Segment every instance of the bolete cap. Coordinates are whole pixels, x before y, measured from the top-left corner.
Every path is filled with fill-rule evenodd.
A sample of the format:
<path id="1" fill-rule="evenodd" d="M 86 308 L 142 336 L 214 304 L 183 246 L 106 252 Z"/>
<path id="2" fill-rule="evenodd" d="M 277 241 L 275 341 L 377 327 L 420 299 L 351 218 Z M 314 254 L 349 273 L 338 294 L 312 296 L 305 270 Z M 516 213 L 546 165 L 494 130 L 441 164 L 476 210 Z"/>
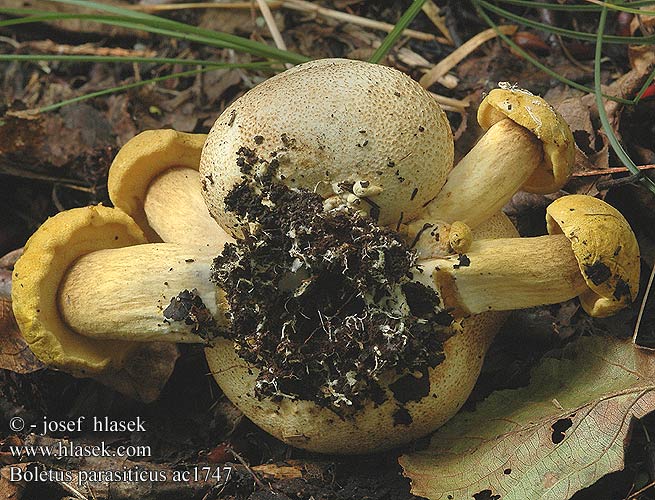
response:
<path id="1" fill-rule="evenodd" d="M 573 251 L 589 290 L 581 294 L 579 298 L 585 311 L 593 317 L 604 317 L 613 314 L 635 300 L 639 285 L 640 263 L 638 243 L 628 223 L 618 210 L 601 200 L 583 195 L 570 195 L 558 199 L 548 206 L 546 218 L 548 232 L 553 235 L 562 233 L 570 240 Z"/>
<path id="2" fill-rule="evenodd" d="M 207 136 L 203 134 L 192 134 L 169 130 L 148 130 L 139 134 L 126 143 L 117 154 L 109 170 L 108 185 L 109 196 L 114 205 L 129 215 L 143 230 L 149 241 L 157 242 L 161 240 L 157 233 L 150 227 L 144 209 L 144 203 L 148 188 L 155 177 L 167 169 L 175 167 L 185 167 L 198 170 L 202 148 Z"/>
<path id="3" fill-rule="evenodd" d="M 60 284 L 70 266 L 80 257 L 96 250 L 129 246 L 146 242 L 143 232 L 132 219 L 119 209 L 96 206 L 91 206 L 68 210 L 48 219 L 31 237 L 26 244 L 24 253 L 14 267 L 12 290 L 13 311 L 21 331 L 34 354 L 48 366 L 62 370 L 77 376 L 91 376 L 101 374 L 107 371 L 120 369 L 126 359 L 139 344 L 120 341 L 98 340 L 84 337 L 71 330 L 60 315 L 57 305 L 57 297 Z"/>
<path id="4" fill-rule="evenodd" d="M 525 90 L 512 87 L 507 84 L 500 84 L 500 88 L 494 89 L 485 97 L 478 110 L 478 121 L 482 128 L 486 130 L 496 123 L 504 119 L 509 119 L 533 133 L 543 143 L 543 161 L 523 185 L 522 189 L 529 192 L 544 194 L 558 191 L 568 180 L 572 172 L 575 155 L 575 143 L 570 128 L 559 113 L 543 99 Z"/>

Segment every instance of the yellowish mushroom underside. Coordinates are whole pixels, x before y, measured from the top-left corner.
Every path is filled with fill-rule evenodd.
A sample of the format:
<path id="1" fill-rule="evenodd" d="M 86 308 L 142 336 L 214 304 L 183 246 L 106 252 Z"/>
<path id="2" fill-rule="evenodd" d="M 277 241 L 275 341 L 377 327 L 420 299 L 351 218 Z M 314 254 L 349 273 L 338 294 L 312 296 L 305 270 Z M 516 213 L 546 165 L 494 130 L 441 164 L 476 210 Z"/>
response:
<path id="1" fill-rule="evenodd" d="M 79 257 L 100 248 L 116 248 L 140 244 L 146 241 L 142 232 L 130 217 L 118 210 L 101 206 L 92 206 L 68 210 L 48 219 L 28 241 L 23 255 L 16 264 L 13 275 L 12 300 L 14 314 L 22 333 L 37 356 L 47 365 L 80 376 L 88 376 L 121 366 L 125 359 L 138 345 L 123 341 L 100 341 L 84 337 L 72 331 L 63 321 L 58 310 L 56 293 L 67 270 Z"/>

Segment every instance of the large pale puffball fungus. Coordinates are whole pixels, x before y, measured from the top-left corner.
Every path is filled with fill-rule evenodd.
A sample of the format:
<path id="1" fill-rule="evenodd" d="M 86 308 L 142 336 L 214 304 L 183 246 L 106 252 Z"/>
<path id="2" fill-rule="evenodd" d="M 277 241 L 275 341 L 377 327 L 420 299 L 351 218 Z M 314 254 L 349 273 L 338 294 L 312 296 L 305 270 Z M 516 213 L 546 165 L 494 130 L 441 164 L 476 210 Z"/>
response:
<path id="1" fill-rule="evenodd" d="M 453 146 L 451 129 L 444 113 L 432 97 L 413 80 L 396 70 L 359 61 L 340 59 L 326 59 L 301 65 L 265 81 L 241 97 L 223 112 L 212 128 L 204 148 L 200 169 L 203 178 L 204 195 L 211 214 L 226 229 L 235 230 L 235 220 L 225 209 L 224 199 L 243 176 L 243 165 L 235 162 L 239 155 L 255 173 L 272 165 L 276 167 L 275 179 L 292 188 L 304 187 L 332 199 L 370 199 L 371 203 L 361 204 L 384 225 L 395 225 L 417 217 L 425 203 L 434 198 L 442 187 L 452 166 Z"/>

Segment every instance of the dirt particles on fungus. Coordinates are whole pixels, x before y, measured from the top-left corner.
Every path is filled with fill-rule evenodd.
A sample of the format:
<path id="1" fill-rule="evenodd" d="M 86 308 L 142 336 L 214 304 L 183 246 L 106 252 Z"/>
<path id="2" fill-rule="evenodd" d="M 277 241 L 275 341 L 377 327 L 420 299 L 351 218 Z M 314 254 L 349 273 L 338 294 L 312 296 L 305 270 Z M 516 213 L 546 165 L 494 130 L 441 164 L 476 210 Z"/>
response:
<path id="1" fill-rule="evenodd" d="M 260 370 L 255 390 L 258 397 L 287 398 L 311 400 L 344 416 L 360 408 L 368 399 L 380 405 L 386 398 L 379 379 L 389 369 L 400 375 L 427 370 L 443 361 L 443 343 L 450 334 L 451 317 L 438 308 L 439 299 L 434 290 L 411 280 L 416 256 L 398 234 L 346 208 L 324 212 L 321 197 L 306 190 L 289 188 L 274 181 L 277 164 L 256 158 L 252 152 L 242 147 L 237 158 L 245 179 L 233 188 L 225 200 L 226 208 L 237 216 L 245 235 L 234 244 L 229 244 L 213 263 L 213 280 L 226 292 L 229 305 L 230 329 L 220 334 L 234 341 L 238 354 Z"/>

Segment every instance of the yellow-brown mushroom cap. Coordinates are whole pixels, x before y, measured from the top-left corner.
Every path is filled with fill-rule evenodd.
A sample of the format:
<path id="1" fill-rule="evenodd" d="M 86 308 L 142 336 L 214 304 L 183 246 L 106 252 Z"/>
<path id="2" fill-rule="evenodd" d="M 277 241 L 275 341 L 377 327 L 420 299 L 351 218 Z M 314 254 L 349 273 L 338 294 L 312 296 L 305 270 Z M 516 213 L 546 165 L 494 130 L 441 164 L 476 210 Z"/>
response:
<path id="1" fill-rule="evenodd" d="M 157 242 L 162 240 L 149 225 L 144 209 L 144 203 L 148 188 L 155 177 L 167 169 L 175 167 L 184 167 L 198 170 L 202 148 L 207 136 L 203 134 L 192 134 L 168 130 L 148 130 L 139 134 L 126 143 L 120 150 L 110 167 L 108 181 L 109 196 L 114 205 L 129 215 L 143 230 L 149 241 Z"/>
<path id="2" fill-rule="evenodd" d="M 558 112 L 542 98 L 522 89 L 514 88 L 505 85 L 501 88 L 492 90 L 481 103 L 478 112 L 478 121 L 482 128 L 486 130 L 496 123 L 507 118 L 530 131 L 542 142 L 543 152 L 543 161 L 521 188 L 528 192 L 544 194 L 558 191 L 568 180 L 572 172 L 575 155 L 575 143 L 570 128 Z"/>
<path id="3" fill-rule="evenodd" d="M 583 276 L 589 288 L 579 298 L 585 311 L 593 317 L 604 317 L 613 314 L 635 300 L 638 292 L 640 268 L 639 247 L 635 236 L 628 223 L 618 210 L 603 201 L 590 196 L 580 195 L 570 195 L 558 199 L 548 206 L 546 220 L 549 234 L 564 234 L 569 240 Z"/>
<path id="4" fill-rule="evenodd" d="M 139 344 L 120 341 L 101 341 L 81 336 L 70 329 L 61 317 L 57 305 L 58 288 L 68 269 L 79 257 L 99 249 L 123 247 L 146 242 L 142 231 L 131 218 L 120 210 L 101 206 L 90 206 L 64 211 L 47 220 L 31 237 L 26 244 L 24 253 L 15 265 L 12 286 L 12 301 L 14 314 L 21 331 L 34 354 L 48 366 L 62 370 L 77 376 L 89 376 L 120 368 L 126 358 Z"/>

